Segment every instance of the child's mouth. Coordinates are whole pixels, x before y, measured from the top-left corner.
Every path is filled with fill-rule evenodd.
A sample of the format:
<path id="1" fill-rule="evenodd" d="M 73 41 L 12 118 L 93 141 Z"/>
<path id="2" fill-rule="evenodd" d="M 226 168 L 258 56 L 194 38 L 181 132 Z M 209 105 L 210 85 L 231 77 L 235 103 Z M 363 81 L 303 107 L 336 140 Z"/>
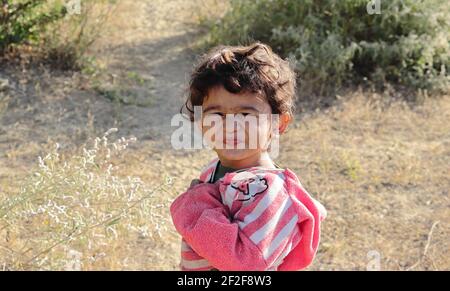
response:
<path id="1" fill-rule="evenodd" d="M 242 143 L 242 141 L 238 139 L 226 139 L 222 142 L 224 142 L 224 144 L 228 145 L 237 146 L 237 145 Z"/>

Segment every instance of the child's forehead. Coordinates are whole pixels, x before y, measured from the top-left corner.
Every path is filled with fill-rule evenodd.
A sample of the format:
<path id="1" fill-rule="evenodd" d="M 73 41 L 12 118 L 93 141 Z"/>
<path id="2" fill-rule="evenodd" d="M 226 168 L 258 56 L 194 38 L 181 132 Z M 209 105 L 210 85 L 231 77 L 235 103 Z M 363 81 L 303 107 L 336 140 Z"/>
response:
<path id="1" fill-rule="evenodd" d="M 204 111 L 207 107 L 211 107 L 213 106 L 217 108 L 234 110 L 232 109 L 249 109 L 254 108 L 260 111 L 270 111 L 270 105 L 265 97 L 261 94 L 249 92 L 244 92 L 237 94 L 232 93 L 228 91 L 222 87 L 215 87 L 210 90 L 207 95 L 203 101 L 203 107 Z"/>

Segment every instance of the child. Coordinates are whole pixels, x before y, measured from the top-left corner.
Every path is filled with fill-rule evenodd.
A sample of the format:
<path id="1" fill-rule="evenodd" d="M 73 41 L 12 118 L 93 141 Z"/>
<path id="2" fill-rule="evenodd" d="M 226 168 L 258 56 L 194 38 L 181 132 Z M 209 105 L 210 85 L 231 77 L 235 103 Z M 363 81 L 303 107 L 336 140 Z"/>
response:
<path id="1" fill-rule="evenodd" d="M 295 95 L 295 75 L 288 63 L 275 54 L 267 45 L 256 43 L 249 46 L 217 47 L 204 57 L 191 76 L 189 97 L 185 104 L 190 113 L 191 121 L 199 121 L 194 119 L 194 106 L 202 106 L 201 128 L 203 135 L 212 146 L 218 157 L 209 163 L 202 172 L 199 180 L 193 180 L 190 187 L 173 202 L 170 209 L 174 225 L 182 237 L 181 266 L 183 270 L 298 270 L 306 268 L 312 261 L 318 248 L 321 222 L 326 216 L 325 208 L 307 193 L 294 173 L 289 169 L 283 169 L 273 162 L 269 154 L 270 145 L 278 132 L 282 134 L 292 120 Z M 261 116 L 277 114 L 277 121 L 261 122 Z M 227 122 L 230 115 L 236 117 L 237 122 L 231 125 Z M 257 133 L 258 139 L 251 147 L 252 133 Z M 203 123 L 209 118 L 215 121 L 214 126 Z M 216 127 L 220 120 L 225 124 L 221 127 Z M 214 134 L 207 134 L 211 129 Z"/>

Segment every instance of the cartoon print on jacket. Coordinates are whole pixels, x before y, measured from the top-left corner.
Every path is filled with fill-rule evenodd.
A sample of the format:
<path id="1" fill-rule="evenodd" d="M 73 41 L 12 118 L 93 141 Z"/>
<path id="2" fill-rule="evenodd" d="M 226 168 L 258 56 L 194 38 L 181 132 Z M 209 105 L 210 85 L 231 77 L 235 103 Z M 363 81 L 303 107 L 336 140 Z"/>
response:
<path id="1" fill-rule="evenodd" d="M 260 176 L 250 173 L 246 172 L 242 172 L 233 177 L 232 181 L 230 186 L 235 189 L 239 191 L 236 200 L 243 202 L 249 202 L 254 200 L 257 195 L 261 194 L 267 190 L 268 186 L 267 180 L 263 177 L 258 177 Z"/>

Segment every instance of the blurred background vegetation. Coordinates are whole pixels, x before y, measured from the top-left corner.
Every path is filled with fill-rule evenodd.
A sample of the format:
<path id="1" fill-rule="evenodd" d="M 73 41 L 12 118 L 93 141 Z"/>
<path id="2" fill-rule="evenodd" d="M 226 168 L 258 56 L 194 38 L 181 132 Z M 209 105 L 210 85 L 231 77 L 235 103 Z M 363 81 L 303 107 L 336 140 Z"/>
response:
<path id="1" fill-rule="evenodd" d="M 114 4 L 114 0 L 83 0 L 83 6 L 81 2 L 58 0 L 2 0 L 0 10 L 0 56 L 5 56 L 18 55 L 31 55 L 40 62 L 48 63 L 55 68 L 66 70 L 78 70 L 87 64 L 89 60 L 86 55 L 87 50 L 98 38 L 106 18 L 110 16 Z"/>
<path id="2" fill-rule="evenodd" d="M 321 95 L 335 92 L 344 86 L 366 84 L 381 88 L 387 83 L 396 84 L 411 89 L 419 89 L 437 92 L 448 91 L 449 85 L 450 51 L 449 47 L 450 35 L 450 6 L 446 0 L 433 0 L 427 1 L 405 0 L 379 1 L 381 14 L 369 14 L 367 10 L 368 0 L 350 0 L 342 1 L 334 0 L 306 1 L 288 0 L 263 0 L 255 1 L 233 0 L 229 10 L 222 19 L 204 19 L 203 23 L 211 29 L 206 41 L 206 46 L 222 43 L 230 44 L 247 43 L 257 40 L 270 44 L 276 52 L 291 60 L 300 78 L 303 93 Z"/>
<path id="3" fill-rule="evenodd" d="M 344 1 L 330 0 L 313 1 L 281 0 L 261 0 L 255 1 L 231 0 L 224 16 L 218 19 L 215 14 L 204 15 L 201 22 L 209 31 L 202 45 L 204 49 L 219 44 L 246 44 L 258 40 L 269 44 L 282 56 L 290 59 L 300 78 L 303 96 L 333 94 L 343 88 L 355 85 L 362 85 L 382 89 L 388 84 L 398 85 L 397 88 L 409 91 L 425 90 L 430 93 L 448 92 L 449 86 L 448 72 L 450 65 L 450 6 L 446 0 L 431 0 L 427 1 L 405 0 L 379 1 L 381 14 L 368 14 L 367 9 L 369 0 L 348 0 Z M 39 53 L 39 58 L 58 68 L 67 69 L 79 69 L 90 59 L 85 56 L 87 50 L 99 36 L 102 25 L 110 14 L 114 1 L 100 0 L 85 0 L 78 14 L 71 15 L 63 0 L 2 0 L 0 12 L 0 55 L 25 47 Z"/>

